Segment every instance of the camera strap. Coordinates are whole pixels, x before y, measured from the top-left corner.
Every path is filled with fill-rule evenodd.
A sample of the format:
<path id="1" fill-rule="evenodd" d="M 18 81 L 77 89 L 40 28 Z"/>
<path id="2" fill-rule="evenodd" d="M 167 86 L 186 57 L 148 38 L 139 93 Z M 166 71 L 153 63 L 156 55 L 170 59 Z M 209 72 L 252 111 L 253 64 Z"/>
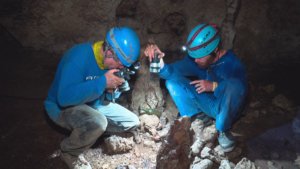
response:
<path id="1" fill-rule="evenodd" d="M 216 83 L 217 81 L 210 68 L 211 67 L 208 67 L 208 71 L 214 80 Z"/>

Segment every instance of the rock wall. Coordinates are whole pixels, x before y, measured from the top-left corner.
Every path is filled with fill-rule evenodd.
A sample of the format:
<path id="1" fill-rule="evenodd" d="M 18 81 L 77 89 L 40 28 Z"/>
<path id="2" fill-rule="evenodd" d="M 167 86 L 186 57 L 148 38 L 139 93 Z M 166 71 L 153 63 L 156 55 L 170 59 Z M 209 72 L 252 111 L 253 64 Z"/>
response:
<path id="1" fill-rule="evenodd" d="M 1 1 L 1 8 L 0 23 L 24 46 L 30 46 L 37 50 L 41 49 L 56 53 L 63 54 L 67 49 L 76 44 L 80 43 L 104 40 L 107 31 L 114 26 L 128 26 L 134 29 L 137 33 L 142 43 L 146 42 L 148 36 L 153 35 L 154 39 L 163 51 L 174 51 L 179 50 L 181 45 L 185 43 L 189 32 L 192 28 L 201 23 L 207 22 L 216 24 L 223 27 L 231 36 L 228 41 L 234 41 L 233 46 L 230 45 L 225 48 L 233 48 L 234 50 L 247 66 L 258 67 L 255 65 L 268 66 L 273 66 L 285 64 L 299 63 L 299 59 L 300 51 L 295 49 L 300 45 L 300 35 L 299 31 L 300 25 L 300 17 L 299 13 L 300 1 L 294 0 L 246 0 L 240 1 L 238 13 L 232 12 L 235 7 L 237 0 L 229 0 L 225 1 L 215 0 L 205 1 L 207 0 L 167 0 L 163 1 L 155 0 L 148 1 L 132 0 L 89 0 L 85 1 L 75 0 L 65 0 L 61 1 L 55 0 L 13 0 L 11 1 Z M 225 29 L 226 23 L 230 18 L 234 18 L 234 22 Z M 229 27 L 232 31 L 227 31 Z"/>

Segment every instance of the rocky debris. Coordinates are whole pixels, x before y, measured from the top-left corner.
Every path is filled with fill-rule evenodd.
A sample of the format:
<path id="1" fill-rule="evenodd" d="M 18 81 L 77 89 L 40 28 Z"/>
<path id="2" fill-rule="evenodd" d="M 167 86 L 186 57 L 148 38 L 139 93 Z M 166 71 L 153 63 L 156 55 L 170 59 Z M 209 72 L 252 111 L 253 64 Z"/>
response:
<path id="1" fill-rule="evenodd" d="M 157 137 L 156 135 L 155 140 L 159 140 L 167 136 L 168 133 L 170 129 L 170 124 L 168 124 L 161 130 L 157 131 Z"/>
<path id="2" fill-rule="evenodd" d="M 213 124 L 209 126 L 204 128 L 200 134 L 200 137 L 208 143 L 212 142 L 210 143 L 212 143 L 216 140 L 218 133 L 218 132 L 216 128 L 215 124 Z"/>
<path id="3" fill-rule="evenodd" d="M 161 168 L 167 169 L 171 169 L 175 168 L 180 169 L 185 169 L 189 167 L 189 162 L 188 158 L 190 146 L 190 139 L 189 132 L 188 132 L 191 126 L 190 118 L 186 116 L 184 116 L 178 120 L 174 120 L 174 121 L 171 125 L 170 132 L 169 130 L 168 134 L 164 140 L 163 140 L 157 156 L 157 169 L 163 169 Z"/>
<path id="4" fill-rule="evenodd" d="M 210 148 L 208 147 L 204 147 L 201 152 L 200 157 L 201 155 L 201 158 L 205 159 L 205 158 L 209 159 L 214 162 L 218 164 L 220 164 L 222 159 L 222 157 L 221 157 L 217 154 Z"/>
<path id="5" fill-rule="evenodd" d="M 139 116 L 140 122 L 141 133 L 142 132 L 149 132 L 155 139 L 157 135 L 157 131 L 159 128 L 160 130 L 162 126 L 158 117 L 154 115 L 142 114 L 144 115 Z"/>
<path id="6" fill-rule="evenodd" d="M 254 163 L 247 159 L 248 158 L 243 158 L 235 167 L 234 169 L 257 169 L 257 168 Z"/>
<path id="7" fill-rule="evenodd" d="M 125 164 L 120 164 L 122 165 L 118 165 L 115 169 L 137 169 L 133 166 Z"/>
<path id="8" fill-rule="evenodd" d="M 130 132 L 132 133 L 134 137 L 134 141 L 138 144 L 140 144 L 142 140 L 141 139 L 140 135 L 138 134 L 140 133 L 139 130 L 135 130 Z"/>
<path id="9" fill-rule="evenodd" d="M 217 136 L 218 132 L 216 129 L 215 124 L 205 127 L 202 121 L 197 119 L 192 124 L 189 117 L 183 117 L 172 122 L 168 120 L 168 115 L 164 112 L 160 119 L 154 115 L 143 114 L 139 117 L 141 122 L 140 128 L 133 132 L 134 136 L 139 138 L 141 144 L 135 144 L 137 139 L 133 140 L 132 134 L 121 136 L 112 136 L 105 139 L 105 143 L 112 142 L 115 144 L 103 147 L 104 151 L 110 152 L 109 155 L 98 150 L 89 150 L 79 157 L 77 161 L 78 166 L 85 167 L 89 167 L 96 168 L 100 166 L 104 168 L 116 168 L 118 165 L 127 167 L 131 166 L 137 168 L 143 168 L 147 169 L 158 168 L 196 168 L 243 169 L 254 169 L 258 168 L 248 159 L 244 158 L 236 165 L 230 161 L 235 161 L 241 157 L 243 141 L 231 152 L 227 153 L 223 152 L 217 142 Z M 264 105 L 258 100 L 252 99 L 249 103 L 249 108 L 245 117 L 241 118 L 237 123 L 250 123 L 258 118 L 267 114 L 274 114 L 283 115 L 291 111 L 288 110 L 293 106 L 280 95 L 273 99 L 273 104 Z M 298 122 L 296 118 L 292 125 L 294 133 L 298 133 Z M 123 142 L 123 137 L 129 138 L 130 146 Z M 272 159 L 278 159 L 279 154 L 273 151 Z M 282 105 L 277 99 L 282 100 L 287 103 Z M 299 158 L 295 161 L 295 165 L 299 165 Z M 268 168 L 275 168 L 269 162 Z M 236 136 L 242 136 L 235 132 Z M 260 96 L 261 101 L 265 99 Z"/>
<path id="10" fill-rule="evenodd" d="M 292 102 L 289 101 L 284 95 L 280 94 L 276 96 L 272 101 L 272 103 L 278 107 L 288 110 L 290 110 L 293 105 Z"/>
<path id="11" fill-rule="evenodd" d="M 222 160 L 220 165 L 219 169 L 231 169 L 231 166 L 229 161 L 227 160 Z"/>
<path id="12" fill-rule="evenodd" d="M 254 102 L 252 102 L 249 104 L 250 108 L 257 109 L 255 108 L 259 108 L 263 105 L 258 101 Z"/>
<path id="13" fill-rule="evenodd" d="M 268 85 L 264 87 L 259 87 L 269 94 L 273 93 L 275 89 L 275 85 L 273 84 L 269 85 Z"/>
<path id="14" fill-rule="evenodd" d="M 205 145 L 206 143 L 204 140 L 199 137 L 197 137 L 196 141 L 194 143 L 191 147 L 191 150 L 190 150 L 193 156 L 199 156 L 202 149 Z"/>
<path id="15" fill-rule="evenodd" d="M 80 154 L 77 159 L 76 164 L 74 168 L 75 169 L 92 169 L 92 168 L 89 162 L 85 159 L 83 154 Z"/>
<path id="16" fill-rule="evenodd" d="M 278 168 L 274 166 L 274 162 L 270 161 L 268 161 L 267 164 L 268 164 L 268 168 L 271 169 L 278 169 Z"/>
<path id="17" fill-rule="evenodd" d="M 109 149 L 110 152 L 117 153 L 128 152 L 126 151 L 131 150 L 134 144 L 133 139 L 133 137 L 128 138 L 124 138 L 119 136 L 113 135 L 112 135 L 109 137 L 104 139 L 104 140 L 106 144 Z"/>
<path id="18" fill-rule="evenodd" d="M 59 156 L 60 156 L 61 152 L 61 150 L 59 149 L 55 151 L 47 158 L 50 159 L 55 158 Z"/>
<path id="19" fill-rule="evenodd" d="M 239 147 L 236 147 L 232 152 L 228 152 L 228 153 L 223 152 L 220 146 L 220 145 L 216 146 L 214 149 L 214 153 L 218 155 L 223 159 L 225 159 L 232 160 L 241 155 L 242 151 L 243 150 Z"/>
<path id="20" fill-rule="evenodd" d="M 203 159 L 203 160 L 198 157 L 196 157 L 191 167 L 189 168 L 196 169 L 212 169 L 213 165 L 213 162 L 211 160 L 207 159 Z"/>
<path id="21" fill-rule="evenodd" d="M 300 155 L 298 155 L 296 160 L 295 160 L 293 164 L 299 167 L 300 169 Z"/>

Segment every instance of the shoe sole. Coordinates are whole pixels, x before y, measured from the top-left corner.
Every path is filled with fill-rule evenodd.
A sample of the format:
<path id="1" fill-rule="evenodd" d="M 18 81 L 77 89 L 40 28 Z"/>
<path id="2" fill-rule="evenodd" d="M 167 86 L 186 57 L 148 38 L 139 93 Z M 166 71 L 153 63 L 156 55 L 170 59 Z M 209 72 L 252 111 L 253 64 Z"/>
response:
<path id="1" fill-rule="evenodd" d="M 222 148 L 222 146 L 220 146 L 222 150 L 222 151 L 226 153 L 231 152 L 235 149 L 236 145 L 235 142 L 233 146 L 234 147 L 225 148 L 227 149 Z"/>

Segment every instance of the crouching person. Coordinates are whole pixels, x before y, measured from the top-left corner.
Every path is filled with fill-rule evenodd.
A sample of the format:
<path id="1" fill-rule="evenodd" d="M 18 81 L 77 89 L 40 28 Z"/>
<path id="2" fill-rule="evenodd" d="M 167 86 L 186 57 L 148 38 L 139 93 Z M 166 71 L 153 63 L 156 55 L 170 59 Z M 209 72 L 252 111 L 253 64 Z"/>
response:
<path id="1" fill-rule="evenodd" d="M 51 119 L 58 125 L 64 128 L 72 131 L 70 137 L 61 142 L 61 160 L 67 164 L 69 168 L 74 168 L 74 162 L 78 156 L 86 150 L 90 148 L 103 133 L 117 133 L 130 131 L 138 127 L 140 123 L 138 118 L 134 113 L 119 105 L 106 100 L 111 100 L 111 91 L 115 91 L 115 98 L 120 97 L 120 92 L 117 91 L 117 87 L 125 81 L 113 74 L 125 66 L 128 67 L 137 60 L 140 52 L 140 44 L 139 39 L 135 32 L 130 28 L 126 27 L 111 28 L 106 36 L 106 40 L 93 43 L 87 43 L 75 45 L 65 53 L 60 62 L 53 82 L 50 88 L 45 104 L 46 110 Z"/>
<path id="2" fill-rule="evenodd" d="M 206 127 L 212 123 L 212 118 L 216 120 L 216 128 L 219 132 L 218 137 L 219 144 L 224 152 L 229 152 L 234 150 L 235 146 L 235 140 L 230 131 L 231 124 L 239 117 L 244 103 L 245 98 L 248 92 L 248 83 L 246 69 L 244 65 L 232 50 L 219 50 L 220 34 L 219 28 L 215 25 L 209 24 L 200 24 L 191 31 L 188 37 L 187 44 L 184 46 L 187 50 L 188 54 L 181 60 L 168 65 L 164 63 L 162 58 L 164 55 L 156 45 L 149 45 L 144 52 L 151 60 L 154 56 L 154 53 L 160 53 L 159 58 L 161 58 L 160 62 L 161 68 L 160 72 L 158 73 L 161 78 L 166 79 L 166 86 L 168 90 L 179 110 L 181 116 L 187 115 L 193 120 L 198 119 L 202 120 Z M 192 81 L 184 76 L 197 76 L 199 80 Z"/>

